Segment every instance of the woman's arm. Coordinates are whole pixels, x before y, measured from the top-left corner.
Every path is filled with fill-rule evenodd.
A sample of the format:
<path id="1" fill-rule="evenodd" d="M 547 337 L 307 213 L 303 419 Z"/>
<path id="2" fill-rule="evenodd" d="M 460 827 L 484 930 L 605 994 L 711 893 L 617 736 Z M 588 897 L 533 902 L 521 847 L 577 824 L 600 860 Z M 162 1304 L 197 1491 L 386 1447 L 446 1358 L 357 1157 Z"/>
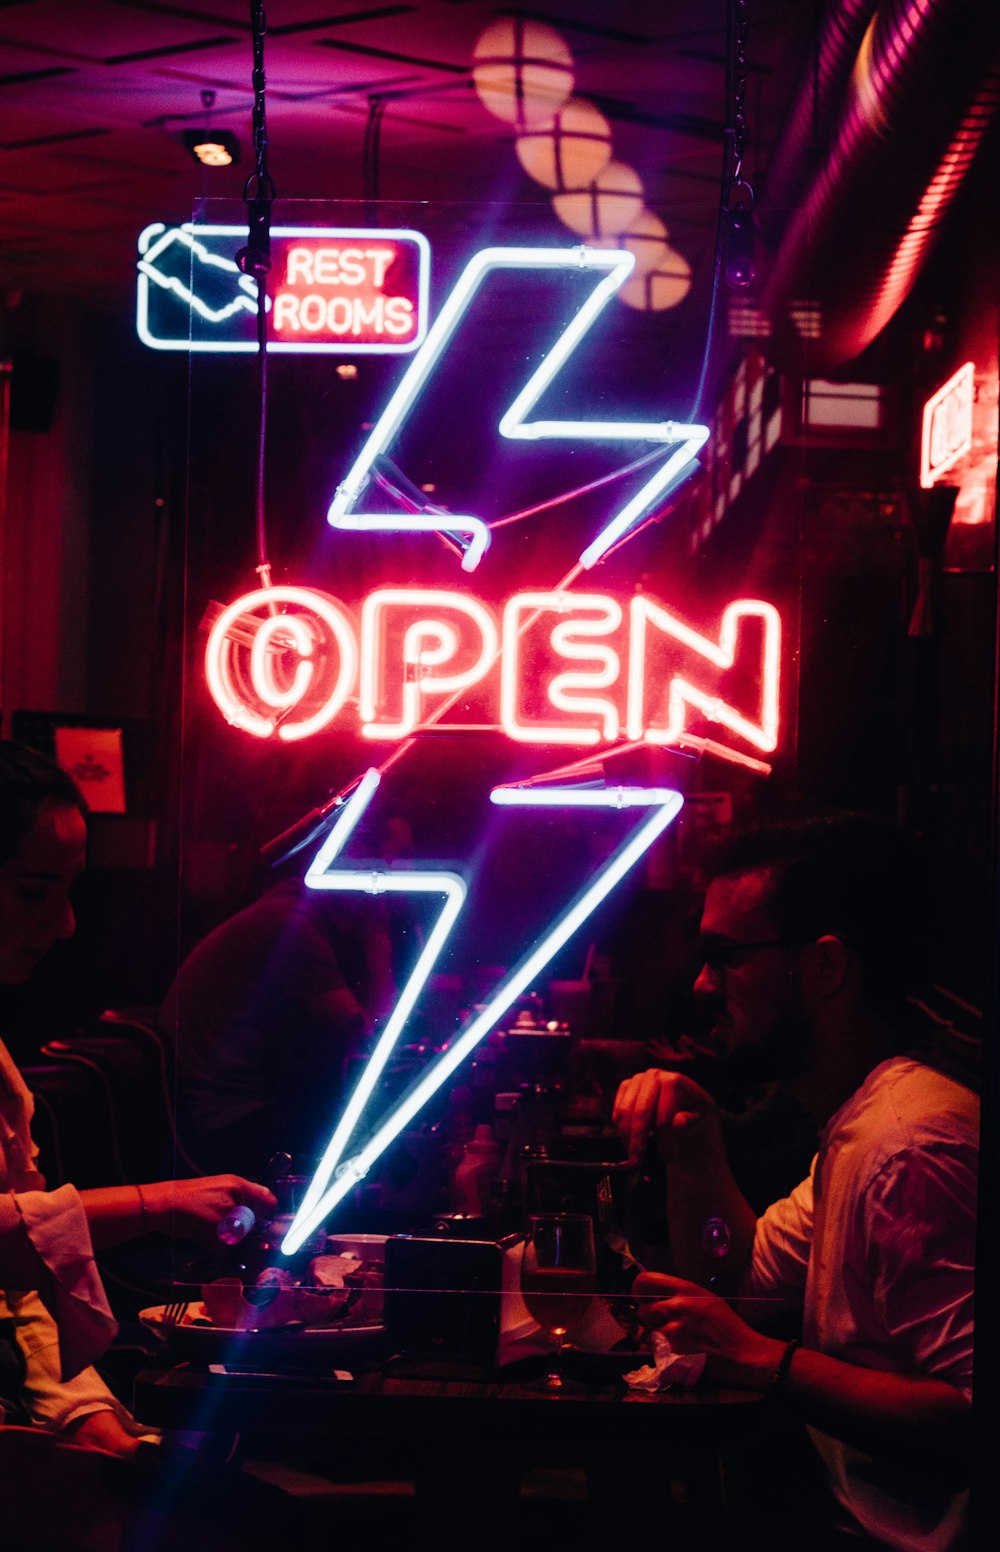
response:
<path id="1" fill-rule="evenodd" d="M 277 1205 L 276 1197 L 266 1188 L 236 1175 L 221 1175 L 194 1179 L 92 1189 L 79 1192 L 95 1248 L 100 1249 L 149 1232 L 162 1232 L 175 1237 L 209 1239 L 219 1221 L 236 1207 L 245 1205 L 261 1216 L 274 1212 Z"/>
<path id="2" fill-rule="evenodd" d="M 30 1287 L 38 1281 L 40 1265 L 39 1257 L 27 1233 L 13 1193 L 0 1194 L 0 1285 Z"/>

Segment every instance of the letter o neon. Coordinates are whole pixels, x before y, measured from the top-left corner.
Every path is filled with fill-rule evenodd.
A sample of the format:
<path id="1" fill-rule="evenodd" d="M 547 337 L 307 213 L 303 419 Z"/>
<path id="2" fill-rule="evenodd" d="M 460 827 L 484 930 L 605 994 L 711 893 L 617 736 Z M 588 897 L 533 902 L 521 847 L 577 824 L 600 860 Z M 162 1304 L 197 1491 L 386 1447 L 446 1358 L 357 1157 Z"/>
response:
<path id="1" fill-rule="evenodd" d="M 326 314 L 327 308 L 325 299 L 317 294 L 311 293 L 303 297 L 299 314 L 302 327 L 309 332 L 318 332 L 326 327 Z"/>
<path id="2" fill-rule="evenodd" d="M 330 723 L 342 708 L 354 684 L 358 665 L 358 648 L 350 618 L 331 598 L 312 590 L 291 586 L 276 586 L 247 593 L 226 608 L 213 625 L 206 648 L 205 669 L 209 691 L 227 722 L 263 739 L 277 734 L 284 742 L 304 739 Z M 238 621 L 245 633 L 251 623 L 245 618 L 264 610 L 264 618 L 255 623 L 254 642 L 260 630 L 266 630 L 266 641 L 272 640 L 276 631 L 274 606 L 293 605 L 313 618 L 309 625 L 299 616 L 287 616 L 301 623 L 288 628 L 290 650 L 297 650 L 304 659 L 294 677 L 292 689 L 301 698 L 308 694 L 315 680 L 314 661 L 315 647 L 310 651 L 306 632 L 314 640 L 335 643 L 339 653 L 339 666 L 334 686 L 318 709 L 299 721 L 277 720 L 274 713 L 295 704 L 288 693 L 277 694 L 269 674 L 259 686 L 254 675 L 262 672 L 260 649 L 254 661 L 253 642 L 249 648 L 230 633 Z M 239 655 L 247 657 L 246 669 L 240 672 Z M 269 708 L 270 715 L 261 715 L 261 706 Z"/>
<path id="3" fill-rule="evenodd" d="M 327 327 L 333 334 L 340 335 L 345 334 L 351 330 L 354 312 L 351 300 L 342 296 L 331 298 L 328 305 L 327 314 Z"/>

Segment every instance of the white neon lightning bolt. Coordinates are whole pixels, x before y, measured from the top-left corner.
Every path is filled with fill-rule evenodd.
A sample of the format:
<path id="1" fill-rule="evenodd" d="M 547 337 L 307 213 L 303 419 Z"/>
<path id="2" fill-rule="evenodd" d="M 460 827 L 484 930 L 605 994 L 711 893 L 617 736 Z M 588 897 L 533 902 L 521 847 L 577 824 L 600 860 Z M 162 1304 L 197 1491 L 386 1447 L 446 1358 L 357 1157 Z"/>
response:
<path id="1" fill-rule="evenodd" d="M 490 530 L 484 521 L 471 515 L 442 514 L 438 515 L 399 512 L 395 513 L 351 513 L 340 516 L 335 525 L 343 530 L 381 532 L 426 532 L 469 535 L 469 541 L 463 550 L 461 565 L 463 570 L 472 571 L 476 569 L 491 540 Z"/>
<path id="2" fill-rule="evenodd" d="M 379 771 L 370 768 L 345 804 L 344 809 L 304 877 L 306 885 L 311 889 L 345 892 L 386 893 L 433 893 L 445 895 L 443 910 L 434 925 L 340 1119 L 300 1207 L 296 1222 L 311 1212 L 322 1197 L 427 980 L 450 935 L 466 898 L 466 883 L 456 872 L 407 869 L 384 871 L 348 866 L 337 868 L 331 866 L 340 855 L 379 786 Z M 288 1236 L 296 1230 L 294 1222 Z"/>
<path id="3" fill-rule="evenodd" d="M 634 256 L 626 250 L 593 249 L 583 246 L 567 249 L 514 247 L 481 249 L 468 263 L 329 507 L 328 522 L 335 527 L 377 526 L 388 531 L 412 526 L 402 514 L 395 523 L 391 514 L 353 512 L 365 489 L 374 460 L 384 452 L 403 426 L 486 276 L 494 269 L 606 271 L 499 422 L 499 433 L 511 440 L 564 439 L 663 443 L 677 447 L 623 508 L 619 510 L 580 556 L 581 565 L 588 570 L 651 509 L 656 500 L 677 484 L 710 433 L 706 426 L 671 422 L 551 420 L 526 419 L 634 266 Z M 450 515 L 437 526 L 462 531 L 483 519 Z M 463 560 L 464 569 L 474 570 L 479 558 L 470 561 L 471 546 Z"/>
<path id="4" fill-rule="evenodd" d="M 281 1246 L 283 1254 L 292 1255 L 366 1174 L 375 1162 L 481 1042 L 508 1009 L 680 812 L 683 800 L 679 792 L 662 788 L 637 789 L 620 787 L 608 789 L 564 789 L 560 795 L 578 807 L 581 790 L 586 791 L 586 805 L 596 808 L 642 808 L 652 810 L 632 836 L 618 848 L 604 867 L 499 988 L 487 1004 L 386 1119 L 356 1156 L 345 1163 L 333 1184 L 328 1184 L 333 1171 L 327 1165 L 328 1152 Z M 490 798 L 502 804 L 553 806 L 558 788 L 495 788 Z"/>

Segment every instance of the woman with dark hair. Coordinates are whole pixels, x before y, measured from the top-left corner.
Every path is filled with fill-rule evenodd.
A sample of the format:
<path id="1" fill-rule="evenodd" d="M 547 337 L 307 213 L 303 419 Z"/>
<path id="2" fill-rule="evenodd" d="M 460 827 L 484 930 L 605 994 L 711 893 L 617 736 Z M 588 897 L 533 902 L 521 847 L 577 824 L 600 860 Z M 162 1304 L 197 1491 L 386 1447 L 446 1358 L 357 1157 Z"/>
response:
<path id="1" fill-rule="evenodd" d="M 211 1235 L 218 1221 L 239 1204 L 265 1214 L 277 1204 L 267 1189 L 233 1174 L 78 1192 L 70 1185 L 46 1192 L 30 1131 L 34 1101 L 6 1048 L 0 1039 L 0 1290 L 0 1418 L 27 1422 L 122 1458 L 135 1453 L 141 1430 L 90 1365 L 114 1336 L 116 1327 L 93 1261 L 92 1245 L 102 1247 L 155 1230 L 192 1237 Z M 86 862 L 86 805 L 71 779 L 43 755 L 7 742 L 0 742 L 0 986 L 25 982 L 56 940 L 70 937 L 76 927 L 70 894 Z"/>

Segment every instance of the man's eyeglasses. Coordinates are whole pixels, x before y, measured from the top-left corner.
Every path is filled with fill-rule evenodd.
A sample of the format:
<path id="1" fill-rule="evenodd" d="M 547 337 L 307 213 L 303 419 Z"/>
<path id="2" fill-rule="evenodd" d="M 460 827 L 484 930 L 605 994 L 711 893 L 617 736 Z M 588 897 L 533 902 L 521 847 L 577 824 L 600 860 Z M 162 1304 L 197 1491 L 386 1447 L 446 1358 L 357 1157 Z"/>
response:
<path id="1" fill-rule="evenodd" d="M 745 956 L 762 949 L 778 947 L 801 947 L 808 940 L 799 938 L 778 938 L 748 942 L 741 942 L 725 938 L 703 937 L 699 941 L 698 954 L 702 963 L 715 973 L 722 974 L 731 969 L 738 968 Z"/>

